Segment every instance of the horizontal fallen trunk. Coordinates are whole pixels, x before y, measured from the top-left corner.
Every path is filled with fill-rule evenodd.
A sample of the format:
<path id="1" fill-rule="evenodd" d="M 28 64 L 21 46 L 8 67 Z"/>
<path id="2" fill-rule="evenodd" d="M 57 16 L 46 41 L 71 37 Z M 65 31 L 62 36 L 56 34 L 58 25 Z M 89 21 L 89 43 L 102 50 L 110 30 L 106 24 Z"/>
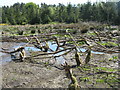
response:
<path id="1" fill-rule="evenodd" d="M 56 54 L 62 52 L 62 51 L 71 50 L 75 49 L 75 47 L 71 47 L 73 48 L 67 48 L 63 50 L 55 51 L 56 52 L 47 53 L 47 52 L 39 54 L 32 56 L 33 57 L 42 56 L 40 55 L 45 55 Z"/>

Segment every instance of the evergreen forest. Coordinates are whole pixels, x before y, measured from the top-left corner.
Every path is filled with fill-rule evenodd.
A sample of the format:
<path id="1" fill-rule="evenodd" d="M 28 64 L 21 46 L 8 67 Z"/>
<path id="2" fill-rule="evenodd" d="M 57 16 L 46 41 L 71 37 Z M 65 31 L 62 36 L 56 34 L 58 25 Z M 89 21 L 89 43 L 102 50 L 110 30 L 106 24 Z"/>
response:
<path id="1" fill-rule="evenodd" d="M 12 25 L 19 25 L 32 24 L 30 25 L 39 24 L 57 23 L 77 23 L 81 21 L 87 22 L 92 21 L 100 22 L 102 23 L 106 23 L 114 25 L 119 25 L 120 23 L 120 1 L 118 2 L 99 2 L 93 3 L 89 2 L 82 4 L 72 5 L 74 4 L 69 3 L 66 5 L 60 3 L 57 5 L 48 5 L 44 3 L 39 4 L 41 5 L 36 5 L 35 3 L 31 2 L 24 4 L 26 3 L 15 3 L 14 5 L 10 6 L 3 6 L 2 9 L 2 23 L 4 23 Z"/>

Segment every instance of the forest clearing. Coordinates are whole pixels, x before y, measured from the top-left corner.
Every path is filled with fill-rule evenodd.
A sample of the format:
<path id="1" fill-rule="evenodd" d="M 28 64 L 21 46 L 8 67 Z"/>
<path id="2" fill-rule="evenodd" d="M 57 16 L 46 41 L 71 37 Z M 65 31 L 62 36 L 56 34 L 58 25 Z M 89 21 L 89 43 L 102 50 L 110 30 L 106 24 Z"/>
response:
<path id="1" fill-rule="evenodd" d="M 0 25 L 3 28 L 0 31 L 1 35 L 0 42 L 1 46 L 0 47 L 0 55 L 2 58 L 0 65 L 2 65 L 2 88 L 59 88 L 73 90 L 77 90 L 89 88 L 110 88 L 114 89 L 119 88 L 120 80 L 119 76 L 120 74 L 119 70 L 120 58 L 120 2 L 104 2 L 94 3 L 88 2 L 84 4 L 73 5 L 69 2 L 68 5 L 61 4 L 55 5 L 48 5 L 42 2 L 40 6 L 32 2 L 28 3 L 16 3 L 10 6 L 2 6 L 2 22 Z"/>
<path id="2" fill-rule="evenodd" d="M 118 70 L 119 58 L 118 56 L 120 52 L 119 49 L 119 34 L 120 34 L 119 30 L 120 28 L 117 26 L 108 26 L 100 24 L 90 23 L 83 23 L 79 24 L 57 24 L 35 25 L 25 25 L 19 26 L 21 25 L 15 26 L 3 26 L 2 39 L 1 38 L 2 45 L 1 52 L 3 53 L 2 58 L 3 58 L 2 62 L 3 64 L 3 87 L 8 88 L 20 87 L 25 88 L 25 87 L 36 88 L 64 88 L 68 87 L 71 79 L 65 75 L 66 71 L 64 70 L 66 70 L 63 65 L 68 66 L 64 63 L 66 63 L 69 65 L 72 70 L 72 72 L 81 88 L 118 88 L 119 82 L 119 72 Z M 25 49 L 26 55 L 24 59 L 20 59 L 20 56 L 18 55 L 15 57 L 11 57 L 16 55 L 17 51 L 13 52 L 22 46 Z"/>

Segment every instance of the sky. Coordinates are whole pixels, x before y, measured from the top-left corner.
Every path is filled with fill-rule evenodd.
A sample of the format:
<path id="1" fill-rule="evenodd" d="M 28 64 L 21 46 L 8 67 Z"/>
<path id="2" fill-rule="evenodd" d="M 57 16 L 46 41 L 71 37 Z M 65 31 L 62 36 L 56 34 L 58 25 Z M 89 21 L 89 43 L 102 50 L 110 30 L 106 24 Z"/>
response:
<path id="1" fill-rule="evenodd" d="M 5 6 L 3 5 L 7 6 L 8 5 L 9 6 L 14 4 L 15 3 L 19 2 L 19 3 L 23 2 L 24 3 L 33 2 L 37 4 L 45 3 L 48 4 L 56 4 L 56 6 L 59 2 L 60 3 L 67 5 L 67 3 L 71 2 L 71 4 L 76 4 L 81 3 L 79 4 L 84 3 L 86 3 L 88 1 L 94 2 L 99 1 L 111 1 L 109 0 L 0 0 L 0 6 Z M 110 0 L 113 1 L 120 1 L 120 0 Z"/>

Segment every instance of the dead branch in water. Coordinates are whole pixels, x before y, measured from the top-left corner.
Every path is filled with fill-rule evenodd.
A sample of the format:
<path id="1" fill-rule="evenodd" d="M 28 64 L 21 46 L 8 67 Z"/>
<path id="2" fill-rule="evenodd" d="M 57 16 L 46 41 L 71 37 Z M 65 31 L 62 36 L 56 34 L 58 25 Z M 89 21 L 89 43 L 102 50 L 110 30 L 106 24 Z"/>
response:
<path id="1" fill-rule="evenodd" d="M 18 52 L 22 49 L 24 49 L 24 47 L 20 46 L 22 47 L 17 48 L 13 51 L 0 51 L 0 52 L 7 53 L 9 54 Z"/>
<path id="2" fill-rule="evenodd" d="M 47 55 L 59 53 L 63 51 L 70 50 L 71 49 L 75 49 L 75 47 L 71 47 L 73 48 L 67 48 L 63 50 L 55 51 L 56 52 L 47 53 L 47 52 L 39 54 L 33 56 L 31 57 L 35 57 L 43 55 Z"/>
<path id="3" fill-rule="evenodd" d="M 34 57 L 34 59 L 41 59 L 52 58 L 56 58 L 61 56 L 66 55 L 70 52 L 72 51 L 70 50 L 60 55 L 49 56 L 43 57 Z"/>

